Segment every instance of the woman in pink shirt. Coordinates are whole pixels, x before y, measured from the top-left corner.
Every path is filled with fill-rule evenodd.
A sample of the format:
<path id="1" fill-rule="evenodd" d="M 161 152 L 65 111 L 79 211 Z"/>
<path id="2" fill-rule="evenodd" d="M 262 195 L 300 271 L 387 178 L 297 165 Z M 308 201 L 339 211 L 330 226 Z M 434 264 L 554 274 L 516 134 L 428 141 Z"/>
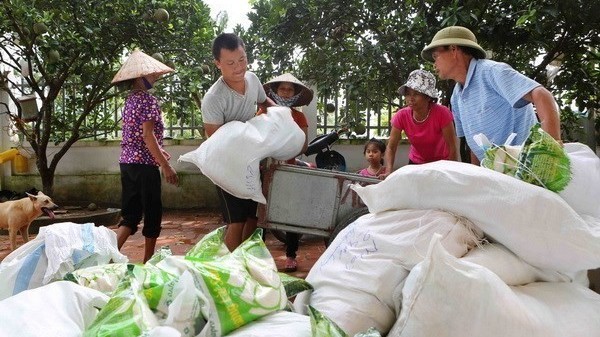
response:
<path id="1" fill-rule="evenodd" d="M 453 116 L 448 108 L 437 103 L 436 81 L 434 75 L 424 70 L 415 70 L 410 73 L 406 83 L 399 88 L 399 94 L 405 96 L 407 106 L 397 111 L 391 121 L 392 128 L 385 155 L 386 172 L 385 176 L 392 172 L 398 144 L 401 138 L 403 130 L 410 142 L 408 164 L 421 164 L 441 160 L 458 160 L 457 139 L 453 123 Z"/>

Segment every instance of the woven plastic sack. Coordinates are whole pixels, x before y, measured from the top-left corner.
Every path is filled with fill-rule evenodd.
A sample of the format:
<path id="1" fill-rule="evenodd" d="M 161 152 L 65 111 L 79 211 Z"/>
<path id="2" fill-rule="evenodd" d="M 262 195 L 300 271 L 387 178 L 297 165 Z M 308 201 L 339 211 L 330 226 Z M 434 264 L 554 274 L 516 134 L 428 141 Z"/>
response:
<path id="1" fill-rule="evenodd" d="M 110 296 L 114 291 L 127 272 L 128 263 L 111 263 L 113 264 L 108 264 L 79 269 L 67 274 L 64 279 L 95 290 L 100 291 L 105 294 Z"/>
<path id="2" fill-rule="evenodd" d="M 0 302 L 0 336 L 13 337 L 36 337 L 45 336 L 78 337 L 82 336 L 84 330 L 92 324 L 100 309 L 106 305 L 110 298 L 98 291 L 81 286 L 71 282 L 63 281 L 56 281 L 44 286 L 22 292 Z"/>
<path id="3" fill-rule="evenodd" d="M 229 254 L 229 250 L 225 244 L 223 239 L 224 237 L 226 226 L 221 227 L 216 229 L 207 234 L 186 253 L 185 256 L 188 257 L 202 260 L 213 259 Z"/>
<path id="4" fill-rule="evenodd" d="M 32 289 L 56 280 L 62 280 L 69 272 L 86 267 L 106 264 L 110 261 L 121 263 L 127 261 L 127 257 L 118 251 L 116 233 L 105 227 L 95 227 L 93 223 L 80 224 L 71 222 L 64 222 L 42 227 L 35 239 L 19 247 L 5 258 L 0 265 L 0 300 L 16 294 L 27 289 Z"/>
<path id="5" fill-rule="evenodd" d="M 412 208 L 423 209 L 443 209 L 469 219 L 488 236 L 502 244 L 528 263 L 539 268 L 564 272 L 577 272 L 600 267 L 600 219 L 580 215 L 563 199 L 556 193 L 488 169 L 469 164 L 451 161 L 440 161 L 421 165 L 407 165 L 395 171 L 380 183 L 368 186 L 351 185 L 373 214 L 388 210 Z"/>
<path id="6" fill-rule="evenodd" d="M 506 284 L 512 286 L 516 286 L 523 285 L 535 282 L 571 282 L 575 280 L 575 276 L 556 271 L 538 268 L 531 265 L 524 261 L 502 245 L 498 243 L 487 243 L 470 250 L 467 254 L 461 258 L 461 260 L 477 264 L 488 269 L 493 272 Z"/>
<path id="7" fill-rule="evenodd" d="M 122 337 L 139 336 L 145 331 L 149 330 L 158 326 L 158 321 L 151 310 L 144 295 L 143 288 L 143 281 L 145 274 L 140 268 L 136 271 L 134 265 L 129 265 L 128 271 L 125 277 L 119 284 L 106 306 L 104 306 L 92 324 L 83 335 L 85 337 Z"/>
<path id="8" fill-rule="evenodd" d="M 284 309 L 287 303 L 285 289 L 278 275 L 275 263 L 267 248 L 262 240 L 262 230 L 259 229 L 231 253 L 223 256 L 200 259 L 189 256 L 185 258 L 192 263 L 194 272 L 200 275 L 199 286 L 208 299 L 208 311 L 207 324 L 198 336 L 207 336 L 216 337 L 225 335 L 234 330 L 266 315 Z"/>
<path id="9" fill-rule="evenodd" d="M 285 289 L 288 298 L 291 298 L 304 291 L 311 290 L 313 289 L 312 285 L 304 279 L 292 276 L 285 273 L 278 272 L 278 274 Z"/>
<path id="10" fill-rule="evenodd" d="M 199 167 L 203 174 L 222 189 L 235 196 L 242 199 L 251 199 L 260 203 L 266 203 L 266 199 L 262 193 L 259 168 L 259 163 L 262 159 L 270 157 L 280 160 L 286 160 L 295 156 L 301 151 L 305 138 L 305 134 L 293 120 L 290 109 L 285 107 L 270 107 L 267 114 L 261 114 L 246 122 L 232 121 L 221 126 L 212 136 L 202 143 L 198 149 L 187 153 L 179 157 L 179 161 L 190 162 Z"/>
<path id="11" fill-rule="evenodd" d="M 571 180 L 571 170 L 569 158 L 561 145 L 553 138 L 541 128 L 540 124 L 535 124 L 531 129 L 528 137 L 521 147 L 493 145 L 485 151 L 481 165 L 532 184 L 543 187 L 555 192 L 559 192 L 563 190 Z"/>
<path id="12" fill-rule="evenodd" d="M 577 213 L 592 216 L 600 219 L 600 209 L 599 205 L 600 195 L 600 159 L 592 149 L 586 145 L 581 143 L 565 143 L 564 148 L 569 157 L 571 165 L 572 178 L 569 184 L 559 194 Z"/>
<path id="13" fill-rule="evenodd" d="M 445 251 L 438 239 L 434 237 L 425 260 L 413 269 L 406 281 L 403 291 L 403 306 L 399 318 L 387 337 L 429 337 L 481 336 L 492 337 L 521 336 L 534 337 L 567 337 L 600 336 L 600 320 L 597 315 L 600 310 L 600 295 L 578 284 L 567 283 L 538 282 L 512 288 L 507 285 L 493 273 L 484 267 L 458 259 Z"/>
<path id="14" fill-rule="evenodd" d="M 308 316 L 286 311 L 279 311 L 265 316 L 242 327 L 228 334 L 227 337 L 306 337 L 315 337 L 311 332 L 310 318 Z"/>
<path id="15" fill-rule="evenodd" d="M 315 289 L 308 297 L 306 291 L 298 295 L 293 303 L 298 313 L 304 313 L 307 305 L 311 305 L 332 320 L 350 336 L 373 327 L 385 335 L 392 326 L 399 312 L 402 283 L 412 268 L 424 258 L 431 238 L 436 233 L 443 235 L 443 245 L 456 256 L 462 256 L 479 241 L 482 233 L 476 231 L 468 220 L 443 211 L 429 210 L 404 209 L 362 216 L 341 231 L 311 269 L 306 279 Z"/>

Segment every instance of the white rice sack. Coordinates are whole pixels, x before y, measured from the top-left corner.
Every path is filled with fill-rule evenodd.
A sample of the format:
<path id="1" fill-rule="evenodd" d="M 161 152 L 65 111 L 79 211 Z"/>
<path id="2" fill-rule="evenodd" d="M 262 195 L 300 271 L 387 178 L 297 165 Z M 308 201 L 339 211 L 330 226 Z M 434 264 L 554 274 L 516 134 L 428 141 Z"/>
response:
<path id="1" fill-rule="evenodd" d="M 446 212 L 434 210 L 400 210 L 364 215 L 339 233 L 335 239 L 314 265 L 305 279 L 315 288 L 311 295 L 299 294 L 294 304 L 302 313 L 305 306 L 309 304 L 334 322 L 347 333 L 352 336 L 373 327 L 385 335 L 397 318 L 400 298 L 393 295 L 399 292 L 397 288 L 408 274 L 409 270 L 423 259 L 432 236 L 437 233 L 443 236 L 443 242 L 447 249 L 457 256 L 462 256 L 479 241 L 480 234 L 473 233 L 470 222 Z M 308 303 L 300 303 L 307 299 Z"/>
<path id="2" fill-rule="evenodd" d="M 185 259 L 185 256 L 177 255 L 167 257 L 161 261 L 156 264 L 156 267 L 162 270 L 171 274 L 181 276 L 186 270 L 195 270 L 192 262 Z"/>
<path id="3" fill-rule="evenodd" d="M 508 286 L 492 272 L 481 266 L 456 258 L 445 251 L 437 238 L 435 238 L 426 259 L 412 270 L 406 281 L 403 292 L 403 307 L 399 318 L 387 336 L 392 337 L 436 337 L 475 336 L 498 337 L 516 336 L 539 337 L 563 337 L 600 336 L 600 320 L 597 315 L 600 310 L 600 295 L 575 283 L 556 283 L 544 282 L 515 287 Z"/>
<path id="4" fill-rule="evenodd" d="M 46 256 L 45 249 L 44 238 L 39 235 L 32 240 L 19 247 L 8 255 L 4 260 L 0 262 L 0 300 L 2 300 L 26 290 L 36 288 L 43 285 L 43 278 L 48 266 L 48 260 Z"/>
<path id="5" fill-rule="evenodd" d="M 198 280 L 194 279 L 194 275 L 189 271 L 185 271 L 177 280 L 172 288 L 170 284 L 165 286 L 168 288 L 163 291 L 161 302 L 165 302 L 166 309 L 161 310 L 166 312 L 166 316 L 163 320 L 158 314 L 160 326 L 166 326 L 174 328 L 178 331 L 182 337 L 191 337 L 195 336 L 202 331 L 206 323 L 204 317 L 208 317 L 208 311 L 207 298 L 196 286 Z"/>
<path id="6" fill-rule="evenodd" d="M 46 284 L 54 280 L 63 279 L 66 274 L 80 268 L 105 264 L 111 262 L 120 263 L 128 261 L 127 257 L 119 252 L 117 245 L 117 240 L 116 233 L 112 230 L 103 226 L 97 227 L 92 223 L 79 224 L 71 222 L 63 222 L 54 224 L 40 228 L 39 235 L 44 237 L 46 255 L 48 259 L 48 268 L 44 276 L 43 283 Z"/>
<path id="7" fill-rule="evenodd" d="M 572 208 L 580 214 L 586 214 L 600 219 L 600 159 L 587 145 L 580 143 L 565 143 L 564 148 L 571 162 L 571 180 L 564 190 L 558 193 Z"/>
<path id="8" fill-rule="evenodd" d="M 189 162 L 194 164 L 215 184 L 234 196 L 244 199 L 251 199 L 260 203 L 266 203 L 261 187 L 259 167 L 259 163 L 263 158 L 271 157 L 281 160 L 285 160 L 298 155 L 302 148 L 305 137 L 304 133 L 293 120 L 290 109 L 283 107 L 270 107 L 267 114 L 259 115 L 246 122 L 232 121 L 221 126 L 212 136 L 202 143 L 198 149 L 187 153 L 179 157 L 179 161 Z"/>
<path id="9" fill-rule="evenodd" d="M 143 332 L 140 336 L 141 337 L 182 337 L 181 333 L 177 330 L 173 328 L 164 326 L 159 326 Z"/>
<path id="10" fill-rule="evenodd" d="M 43 336 L 79 337 L 83 335 L 84 330 L 92 323 L 101 308 L 105 306 L 108 300 L 107 296 L 98 291 L 81 286 L 72 282 L 64 281 L 58 281 L 44 286 L 22 292 L 0 302 L 0 336 L 38 337 Z"/>
<path id="11" fill-rule="evenodd" d="M 67 274 L 65 279 L 86 287 L 100 291 L 105 294 L 108 295 L 112 294 L 118 284 L 126 274 L 127 270 L 127 263 L 112 263 L 108 264 L 79 269 Z"/>
<path id="12" fill-rule="evenodd" d="M 487 243 L 469 251 L 461 260 L 476 264 L 486 268 L 496 274 L 502 281 L 508 285 L 513 286 L 523 285 L 535 282 L 570 282 L 574 281 L 574 277 L 555 271 L 541 269 L 530 265 L 521 259 L 501 244 L 497 243 Z"/>
<path id="13" fill-rule="evenodd" d="M 312 337 L 311 332 L 311 326 L 309 317 L 304 315 L 285 311 L 279 311 L 265 316 L 234 331 L 227 335 L 229 337 L 279 337 L 283 336 L 290 337 Z"/>
<path id="14" fill-rule="evenodd" d="M 364 187 L 356 185 L 350 186 L 356 191 L 372 213 L 376 213 L 396 209 L 442 209 L 466 217 L 497 242 L 502 244 L 528 263 L 540 268 L 565 272 L 576 272 L 600 267 L 600 219 L 578 215 L 560 196 L 555 193 L 492 170 L 469 164 L 450 161 L 440 161 L 432 163 L 419 165 L 407 165 L 397 170 L 380 183 Z"/>

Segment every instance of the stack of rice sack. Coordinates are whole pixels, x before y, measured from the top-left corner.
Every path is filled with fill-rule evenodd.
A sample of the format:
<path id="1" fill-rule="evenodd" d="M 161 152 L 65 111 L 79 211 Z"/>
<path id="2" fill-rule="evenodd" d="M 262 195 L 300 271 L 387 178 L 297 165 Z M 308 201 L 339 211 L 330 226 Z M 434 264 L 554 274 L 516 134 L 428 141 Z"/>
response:
<path id="1" fill-rule="evenodd" d="M 259 230 L 231 254 L 222 241 L 224 228 L 220 228 L 206 236 L 185 256 L 172 256 L 168 250 L 161 250 L 145 264 L 109 263 L 73 270 L 65 276 L 66 281 L 57 281 L 11 296 L 0 302 L 0 335 L 38 336 L 44 334 L 66 336 L 224 336 L 240 327 L 273 313 L 282 311 L 288 304 L 286 285 L 290 285 L 290 289 L 306 290 L 306 283 L 292 277 L 285 277 L 285 286 L 277 271 L 274 261 L 263 242 Z M 22 328 L 22 319 L 27 313 L 39 315 L 35 322 L 29 324 L 27 329 Z M 301 323 L 305 323 L 305 330 L 310 332 L 310 323 L 307 317 L 302 316 Z"/>
<path id="2" fill-rule="evenodd" d="M 184 256 L 173 256 L 168 248 L 163 247 L 145 264 L 132 264 L 124 262 L 109 263 L 111 258 L 95 259 L 96 263 L 88 267 L 71 259 L 60 265 L 72 265 L 59 276 L 51 278 L 49 282 L 35 282 L 41 284 L 8 296 L 0 302 L 0 335 L 29 337 L 45 335 L 58 336 L 139 336 L 168 337 L 193 336 L 274 337 L 347 336 L 341 329 L 317 310 L 312 310 L 310 317 L 292 312 L 288 298 L 312 287 L 304 280 L 277 272 L 274 261 L 262 240 L 261 230 L 257 231 L 233 252 L 229 252 L 223 242 L 224 226 L 208 234 Z M 103 240 L 75 240 L 68 232 L 86 232 L 86 226 L 71 223 L 48 226 L 39 237 L 48 239 L 49 232 L 61 232 L 65 238 L 71 237 L 72 244 L 56 249 L 44 248 L 48 255 L 57 255 L 55 250 L 76 251 L 80 245 L 92 247 L 94 241 L 101 247 Z M 99 226 L 100 233 L 108 233 L 108 251 L 117 252 L 115 232 Z M 380 337 L 376 331 L 365 331 L 362 337 Z M 25 263 L 15 274 L 23 274 L 29 264 Z M 23 317 L 36 317 L 24 324 Z M 72 256 L 85 256 L 80 251 Z M 17 252 L 20 257 L 25 251 Z"/>
<path id="3" fill-rule="evenodd" d="M 576 144 L 547 148 L 548 140 L 540 129 L 534 129 L 528 143 L 512 152 L 519 163 L 507 170 L 496 161 L 490 161 L 503 172 L 463 163 L 442 161 L 430 164 L 406 166 L 396 171 L 379 184 L 353 187 L 371 211 L 342 231 L 307 276 L 315 291 L 302 293 L 296 298 L 295 307 L 302 311 L 308 304 L 321 311 L 350 335 L 369 325 L 390 336 L 600 336 L 600 295 L 588 289 L 587 270 L 600 267 L 600 217 L 597 203 L 600 198 L 600 159 L 584 145 Z M 481 232 L 487 240 L 478 243 Z M 547 164 L 552 157 L 555 164 Z"/>
<path id="4" fill-rule="evenodd" d="M 306 279 L 315 289 L 312 293 L 306 292 L 298 295 L 294 303 L 296 311 L 305 314 L 308 303 L 334 322 L 348 334 L 353 335 L 373 327 L 382 333 L 387 333 L 397 318 L 401 304 L 401 293 L 404 281 L 411 269 L 425 258 L 431 237 L 437 233 L 442 235 L 442 243 L 450 253 L 459 257 L 463 255 L 479 241 L 482 235 L 467 219 L 442 210 L 430 209 L 400 209 L 368 214 L 358 219 L 339 234 L 311 269 Z"/>

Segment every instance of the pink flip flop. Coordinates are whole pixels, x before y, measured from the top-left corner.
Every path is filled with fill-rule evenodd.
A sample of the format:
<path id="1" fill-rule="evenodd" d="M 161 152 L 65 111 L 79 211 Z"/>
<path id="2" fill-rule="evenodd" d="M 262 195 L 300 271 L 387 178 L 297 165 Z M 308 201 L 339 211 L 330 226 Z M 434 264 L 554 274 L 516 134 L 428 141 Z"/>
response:
<path id="1" fill-rule="evenodd" d="M 297 270 L 297 262 L 295 258 L 288 257 L 286 260 L 285 266 L 284 269 L 285 272 L 293 272 Z"/>

